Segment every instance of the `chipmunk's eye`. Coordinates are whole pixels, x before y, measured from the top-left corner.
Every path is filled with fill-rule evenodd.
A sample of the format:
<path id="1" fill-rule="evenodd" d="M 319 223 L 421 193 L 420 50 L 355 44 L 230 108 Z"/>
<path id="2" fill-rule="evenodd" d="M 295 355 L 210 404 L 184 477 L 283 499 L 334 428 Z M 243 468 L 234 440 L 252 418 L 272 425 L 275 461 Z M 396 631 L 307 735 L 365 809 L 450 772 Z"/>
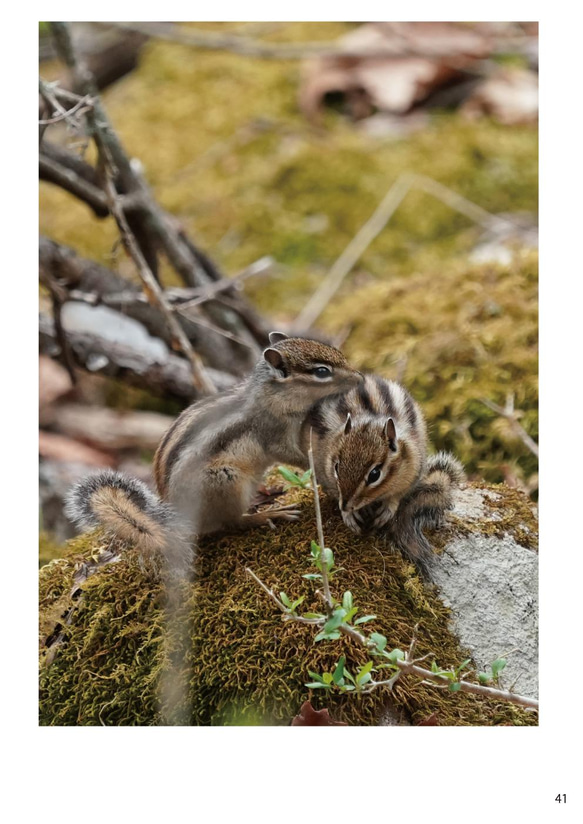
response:
<path id="1" fill-rule="evenodd" d="M 382 465 L 376 465 L 370 472 L 367 478 L 366 483 L 368 485 L 375 483 L 380 477 L 382 468 Z"/>
<path id="2" fill-rule="evenodd" d="M 332 376 L 332 371 L 329 367 L 323 366 L 319 366 L 310 370 L 312 375 L 319 379 L 324 379 Z"/>

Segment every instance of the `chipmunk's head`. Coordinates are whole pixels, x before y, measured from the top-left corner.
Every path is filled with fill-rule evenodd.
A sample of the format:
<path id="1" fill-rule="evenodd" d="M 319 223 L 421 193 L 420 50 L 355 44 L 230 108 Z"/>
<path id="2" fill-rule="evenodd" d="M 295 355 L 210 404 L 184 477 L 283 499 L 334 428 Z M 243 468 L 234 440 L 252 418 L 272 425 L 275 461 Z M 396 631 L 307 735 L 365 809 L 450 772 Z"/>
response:
<path id="1" fill-rule="evenodd" d="M 339 433 L 328 456 L 328 476 L 335 478 L 338 490 L 339 507 L 343 513 L 352 513 L 380 498 L 390 498 L 401 495 L 411 486 L 418 476 L 422 458 L 421 453 L 413 444 L 399 437 L 393 418 L 380 416 L 374 417 L 368 416 L 354 420 L 349 413 L 343 428 Z"/>
<path id="2" fill-rule="evenodd" d="M 355 386 L 363 380 L 362 374 L 351 367 L 342 353 L 334 347 L 312 340 L 300 338 L 289 338 L 281 332 L 272 332 L 269 336 L 271 346 L 263 352 L 263 359 L 269 370 L 270 379 L 281 389 L 289 388 L 290 402 L 295 407 L 307 408 L 323 397 L 344 392 Z"/>

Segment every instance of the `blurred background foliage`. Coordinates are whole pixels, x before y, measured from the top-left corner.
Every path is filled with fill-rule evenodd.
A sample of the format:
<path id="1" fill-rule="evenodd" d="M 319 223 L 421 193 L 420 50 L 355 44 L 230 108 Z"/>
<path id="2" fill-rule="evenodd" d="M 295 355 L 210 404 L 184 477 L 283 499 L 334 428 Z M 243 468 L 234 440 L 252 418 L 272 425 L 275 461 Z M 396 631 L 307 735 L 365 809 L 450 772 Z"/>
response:
<path id="1" fill-rule="evenodd" d="M 143 48 L 138 68 L 102 93 L 107 110 L 129 153 L 139 160 L 159 202 L 175 215 L 227 274 L 234 274 L 264 254 L 273 256 L 280 265 L 274 274 L 246 282 L 245 293 L 274 326 L 291 324 L 324 275 L 402 172 L 428 175 L 494 214 L 511 214 L 536 224 L 538 149 L 536 125 L 504 125 L 487 117 L 470 120 L 457 110 L 432 109 L 423 127 L 405 134 L 374 134 L 333 111 L 327 111 L 319 124 L 309 123 L 297 104 L 303 68 L 300 61 L 262 60 L 220 51 L 204 51 L 151 39 Z M 512 391 L 524 430 L 537 440 L 537 254 L 519 249 L 487 259 L 475 255 L 484 233 L 468 218 L 421 191 L 412 191 L 351 273 L 317 324 L 321 332 L 337 340 L 356 365 L 403 381 L 425 409 L 434 446 L 455 451 L 472 474 L 494 482 L 505 480 L 536 494 L 536 460 L 506 422 L 482 403 L 483 397 L 501 405 Z M 56 187 L 40 184 L 40 231 L 111 267 L 132 272 L 117 245 L 117 231 L 112 220 L 96 221 L 86 207 Z M 265 32 L 264 40 L 285 42 L 335 39 L 355 27 L 346 23 L 286 23 Z M 145 393 L 117 388 L 108 392 L 108 403 L 152 408 Z M 245 31 L 243 24 L 196 24 L 213 31 Z M 55 64 L 44 64 L 43 75 L 49 78 L 60 71 Z M 175 404 L 160 407 L 175 415 Z"/>

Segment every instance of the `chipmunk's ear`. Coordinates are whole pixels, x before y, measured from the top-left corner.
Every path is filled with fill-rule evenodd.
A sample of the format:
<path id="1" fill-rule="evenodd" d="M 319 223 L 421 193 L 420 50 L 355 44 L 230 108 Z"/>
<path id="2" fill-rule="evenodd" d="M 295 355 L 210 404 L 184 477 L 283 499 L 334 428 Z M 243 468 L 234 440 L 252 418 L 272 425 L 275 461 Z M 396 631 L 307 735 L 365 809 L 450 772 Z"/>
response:
<path id="1" fill-rule="evenodd" d="M 278 373 L 278 377 L 283 378 L 288 377 L 289 371 L 286 360 L 283 354 L 277 350 L 272 348 L 267 348 L 263 353 L 264 360 Z"/>
<path id="2" fill-rule="evenodd" d="M 352 422 L 351 415 L 352 414 L 348 413 L 344 429 L 344 435 L 348 435 L 352 428 Z"/>
<path id="3" fill-rule="evenodd" d="M 389 443 L 389 447 L 392 451 L 397 452 L 397 436 L 394 422 L 392 418 L 388 418 L 385 423 L 384 428 L 384 436 L 388 439 Z"/>
<path id="4" fill-rule="evenodd" d="M 269 333 L 269 342 L 273 345 L 279 342 L 288 338 L 288 337 L 285 333 L 274 331 Z"/>

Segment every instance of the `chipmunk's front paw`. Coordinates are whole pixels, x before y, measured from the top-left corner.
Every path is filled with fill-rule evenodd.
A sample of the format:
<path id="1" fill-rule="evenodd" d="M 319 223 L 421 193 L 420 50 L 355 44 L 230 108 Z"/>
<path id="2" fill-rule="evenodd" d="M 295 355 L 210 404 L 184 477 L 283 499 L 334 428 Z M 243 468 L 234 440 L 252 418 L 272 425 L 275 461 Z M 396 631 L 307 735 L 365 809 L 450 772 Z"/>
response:
<path id="1" fill-rule="evenodd" d="M 357 516 L 358 513 L 349 513 L 342 511 L 342 517 L 345 524 L 349 529 L 358 535 L 362 534 L 364 528 L 364 524 L 359 519 Z"/>
<path id="2" fill-rule="evenodd" d="M 374 531 L 378 531 L 387 525 L 392 519 L 394 514 L 392 509 L 388 506 L 383 506 L 375 515 L 370 528 Z"/>
<path id="3" fill-rule="evenodd" d="M 263 511 L 268 520 L 298 521 L 301 515 L 301 510 L 296 509 L 296 505 L 293 504 Z"/>

